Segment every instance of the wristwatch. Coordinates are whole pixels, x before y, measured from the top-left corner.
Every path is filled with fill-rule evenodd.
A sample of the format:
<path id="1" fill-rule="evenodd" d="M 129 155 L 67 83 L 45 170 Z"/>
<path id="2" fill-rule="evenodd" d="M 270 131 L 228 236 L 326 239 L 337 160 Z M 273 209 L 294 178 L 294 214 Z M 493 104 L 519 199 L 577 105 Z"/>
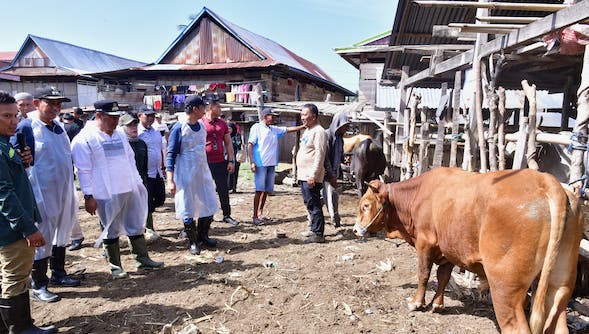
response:
<path id="1" fill-rule="evenodd" d="M 84 196 L 84 200 L 88 200 L 93 198 L 93 195 L 91 194 L 85 194 Z"/>

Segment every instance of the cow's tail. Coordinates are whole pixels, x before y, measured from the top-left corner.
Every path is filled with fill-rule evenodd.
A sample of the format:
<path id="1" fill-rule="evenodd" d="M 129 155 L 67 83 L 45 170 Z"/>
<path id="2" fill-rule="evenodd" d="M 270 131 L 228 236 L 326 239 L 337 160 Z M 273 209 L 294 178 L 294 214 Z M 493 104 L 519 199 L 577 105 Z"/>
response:
<path id="1" fill-rule="evenodd" d="M 550 234 L 538 285 L 534 297 L 532 309 L 529 322 L 532 334 L 538 334 L 543 333 L 546 320 L 546 299 L 548 291 L 549 281 L 559 255 L 559 247 L 564 234 L 567 216 L 568 206 L 568 197 L 565 191 L 560 187 L 555 191 L 549 191 L 550 225 Z"/>

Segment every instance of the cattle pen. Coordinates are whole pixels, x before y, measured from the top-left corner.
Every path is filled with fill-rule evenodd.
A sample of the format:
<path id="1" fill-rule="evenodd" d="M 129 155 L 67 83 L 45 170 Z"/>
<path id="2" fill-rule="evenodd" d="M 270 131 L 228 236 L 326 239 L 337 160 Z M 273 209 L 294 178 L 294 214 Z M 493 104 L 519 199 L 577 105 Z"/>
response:
<path id="1" fill-rule="evenodd" d="M 564 184 L 569 184 L 584 194 L 586 169 L 584 158 L 587 147 L 587 128 L 589 121 L 589 1 L 469 1 L 409 0 L 399 2 L 388 45 L 358 47 L 335 50 L 345 59 L 361 70 L 360 102 L 365 102 L 355 115 L 356 119 L 370 122 L 383 133 L 383 149 L 387 158 L 386 174 L 391 181 L 406 180 L 436 167 L 461 167 L 466 170 L 484 173 L 497 170 L 529 168 L 552 173 Z M 576 295 L 589 294 L 589 268 L 586 248 L 581 246 Z M 394 90 L 395 100 L 386 106 L 379 105 L 379 93 Z M 374 65 L 379 62 L 385 63 L 379 68 Z"/>

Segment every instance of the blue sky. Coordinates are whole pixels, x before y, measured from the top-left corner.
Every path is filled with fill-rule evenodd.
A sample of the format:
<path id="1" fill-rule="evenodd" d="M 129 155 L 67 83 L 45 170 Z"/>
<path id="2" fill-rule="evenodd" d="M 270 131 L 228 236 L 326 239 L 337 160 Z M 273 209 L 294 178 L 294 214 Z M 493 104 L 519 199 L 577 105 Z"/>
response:
<path id="1" fill-rule="evenodd" d="M 273 0 L 180 0 L 154 1 L 118 0 L 58 0 L 46 1 L 32 0 L 4 2 L 2 8 L 3 15 L 0 21 L 0 51 L 17 51 L 28 34 L 49 38 L 149 63 L 156 61 L 179 34 L 178 25 L 190 23 L 189 16 L 198 13 L 204 5 L 226 19 L 246 29 L 276 41 L 301 56 L 317 64 L 339 84 L 353 91 L 358 90 L 358 71 L 335 53 L 333 48 L 343 47 L 392 29 L 397 0 Z"/>

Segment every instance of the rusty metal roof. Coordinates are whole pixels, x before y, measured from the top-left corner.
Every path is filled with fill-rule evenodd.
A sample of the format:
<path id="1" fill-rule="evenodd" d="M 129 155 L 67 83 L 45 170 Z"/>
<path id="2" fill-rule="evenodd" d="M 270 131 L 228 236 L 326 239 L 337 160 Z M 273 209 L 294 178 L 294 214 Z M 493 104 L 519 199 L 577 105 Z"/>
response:
<path id="1" fill-rule="evenodd" d="M 318 66 L 311 62 L 303 58 L 276 42 L 241 27 L 223 18 L 204 6 L 203 8 L 190 23 L 171 44 L 154 65 L 149 65 L 144 67 L 145 70 L 165 70 L 169 69 L 182 70 L 215 69 L 220 69 L 240 67 L 265 67 L 279 65 L 283 65 L 288 67 L 292 70 L 303 74 L 336 87 L 340 90 L 344 91 L 349 95 L 355 94 L 335 83 L 331 77 Z M 199 23 L 203 17 L 208 17 L 228 32 L 261 59 L 258 61 L 252 61 L 242 64 L 238 64 L 229 62 L 225 63 L 217 63 L 202 65 L 183 65 L 165 66 L 161 63 L 168 55 L 193 29 L 198 28 Z"/>
<path id="2" fill-rule="evenodd" d="M 120 57 L 102 52 L 82 47 L 59 41 L 32 35 L 28 35 L 20 49 L 12 61 L 11 65 L 1 70 L 6 73 L 16 73 L 23 76 L 65 75 L 63 72 L 71 72 L 70 75 L 83 75 L 100 72 L 106 72 L 118 70 L 125 68 L 144 66 L 145 63 Z M 52 71 L 43 66 L 23 66 L 19 63 L 19 59 L 24 56 L 29 50 L 35 46 L 39 48 L 46 56 L 56 70 L 52 74 Z"/>

